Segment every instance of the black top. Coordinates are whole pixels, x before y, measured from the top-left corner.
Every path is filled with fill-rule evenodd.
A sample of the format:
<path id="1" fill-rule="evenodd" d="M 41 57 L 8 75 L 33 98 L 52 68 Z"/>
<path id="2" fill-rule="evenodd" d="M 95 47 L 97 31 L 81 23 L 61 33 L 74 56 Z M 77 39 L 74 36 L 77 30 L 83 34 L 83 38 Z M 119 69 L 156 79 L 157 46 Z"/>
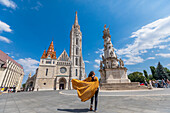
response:
<path id="1" fill-rule="evenodd" d="M 92 77 L 92 81 L 94 81 L 94 77 Z"/>

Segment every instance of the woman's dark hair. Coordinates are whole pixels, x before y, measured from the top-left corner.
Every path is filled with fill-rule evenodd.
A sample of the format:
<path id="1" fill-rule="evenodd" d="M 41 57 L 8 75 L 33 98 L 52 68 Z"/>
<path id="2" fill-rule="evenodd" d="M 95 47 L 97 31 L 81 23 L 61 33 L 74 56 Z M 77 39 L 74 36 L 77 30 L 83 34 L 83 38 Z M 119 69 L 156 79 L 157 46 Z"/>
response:
<path id="1" fill-rule="evenodd" d="M 92 77 L 94 73 L 94 71 L 91 71 L 88 76 L 88 77 Z"/>

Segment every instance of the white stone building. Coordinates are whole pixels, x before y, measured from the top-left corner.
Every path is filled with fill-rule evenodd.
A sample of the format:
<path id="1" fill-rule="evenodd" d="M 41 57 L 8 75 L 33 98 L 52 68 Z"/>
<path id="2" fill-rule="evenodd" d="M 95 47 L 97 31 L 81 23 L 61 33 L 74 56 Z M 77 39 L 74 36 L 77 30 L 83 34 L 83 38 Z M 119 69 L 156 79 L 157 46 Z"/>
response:
<path id="1" fill-rule="evenodd" d="M 0 50 L 0 83 L 1 87 L 11 88 L 15 88 L 17 92 L 19 90 L 20 90 L 21 87 L 24 74 L 24 72 L 23 67 L 10 57 L 7 54 Z"/>
<path id="2" fill-rule="evenodd" d="M 56 55 L 56 51 L 54 51 L 54 49 L 53 40 L 51 43 L 47 51 L 45 49 L 40 61 L 40 62 L 37 73 L 34 77 L 35 78 L 34 83 L 29 82 L 29 81 L 33 81 L 33 79 L 29 78 L 29 80 L 26 84 L 26 88 L 28 89 L 30 85 L 29 84 L 34 84 L 36 85 L 31 85 L 33 87 L 34 91 L 39 90 L 51 90 L 66 89 L 70 89 L 72 88 L 71 84 L 71 80 L 72 78 L 79 79 L 83 79 L 86 77 L 85 74 L 85 66 L 82 55 L 82 34 L 80 30 L 80 25 L 79 27 L 77 13 L 76 11 L 75 21 L 70 33 L 70 55 L 67 54 L 66 50 L 63 51 L 61 55 L 57 58 Z"/>

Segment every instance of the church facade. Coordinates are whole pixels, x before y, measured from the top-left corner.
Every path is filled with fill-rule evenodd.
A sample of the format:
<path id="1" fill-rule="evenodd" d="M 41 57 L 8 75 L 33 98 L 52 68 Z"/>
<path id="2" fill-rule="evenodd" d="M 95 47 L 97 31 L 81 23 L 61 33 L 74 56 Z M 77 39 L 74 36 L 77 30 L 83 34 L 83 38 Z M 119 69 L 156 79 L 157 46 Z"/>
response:
<path id="1" fill-rule="evenodd" d="M 39 90 L 51 90 L 68 89 L 72 89 L 71 80 L 72 78 L 81 80 L 85 78 L 86 77 L 85 72 L 85 64 L 83 60 L 82 51 L 82 34 L 80 30 L 80 25 L 78 24 L 78 20 L 77 13 L 76 11 L 75 21 L 70 33 L 70 51 L 69 56 L 66 51 L 65 49 L 57 59 L 55 48 L 54 50 L 53 40 L 51 43 L 47 51 L 45 49 L 42 56 L 40 60 L 40 63 L 35 75 L 33 77 L 35 78 L 33 78 L 29 76 L 27 81 L 26 84 L 26 90 L 27 90 L 31 87 L 34 91 Z"/>

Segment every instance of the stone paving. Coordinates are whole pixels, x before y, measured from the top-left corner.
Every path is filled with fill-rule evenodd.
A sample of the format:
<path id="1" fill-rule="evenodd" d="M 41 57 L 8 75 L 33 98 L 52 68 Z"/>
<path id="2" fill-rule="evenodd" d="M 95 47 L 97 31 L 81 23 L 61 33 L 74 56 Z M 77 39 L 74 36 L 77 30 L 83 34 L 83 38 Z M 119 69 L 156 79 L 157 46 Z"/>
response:
<path id="1" fill-rule="evenodd" d="M 93 111 L 89 111 L 89 105 L 90 101 L 85 102 L 81 102 L 79 98 L 78 98 L 75 90 L 64 90 L 62 91 L 52 91 L 30 92 L 24 92 L 16 93 L 4 94 L 0 95 L 0 113 L 81 113 L 92 112 Z M 98 113 L 161 113 L 170 113 L 170 89 L 164 89 L 160 90 L 156 90 L 138 91 L 100 91 L 99 96 L 99 98 Z"/>

